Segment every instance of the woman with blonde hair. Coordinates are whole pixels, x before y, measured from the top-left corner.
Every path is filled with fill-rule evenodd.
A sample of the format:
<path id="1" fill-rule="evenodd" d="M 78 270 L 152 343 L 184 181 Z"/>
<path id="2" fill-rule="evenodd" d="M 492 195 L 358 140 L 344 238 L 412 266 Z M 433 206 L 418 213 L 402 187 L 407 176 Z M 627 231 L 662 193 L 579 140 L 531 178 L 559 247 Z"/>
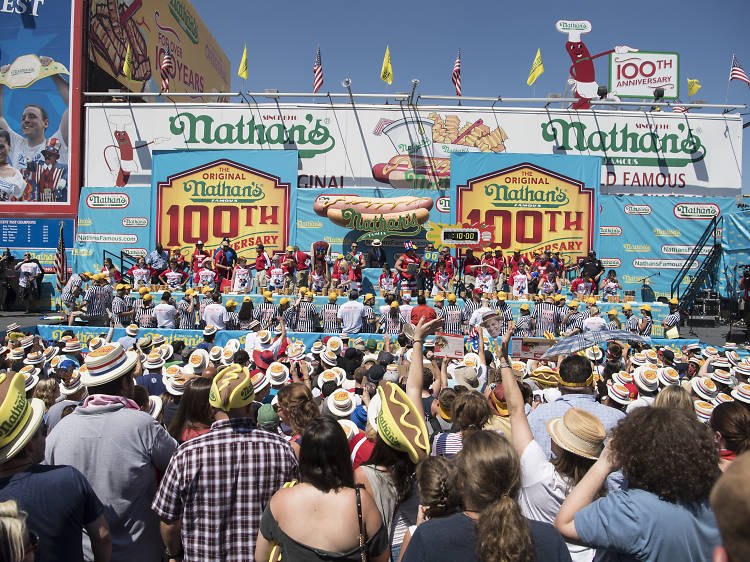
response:
<path id="1" fill-rule="evenodd" d="M 670 385 L 661 390 L 654 401 L 652 407 L 665 408 L 681 409 L 691 414 L 694 412 L 693 401 L 688 391 L 679 385 Z"/>
<path id="2" fill-rule="evenodd" d="M 571 560 L 562 536 L 549 524 L 531 520 L 524 517 L 517 502 L 521 487 L 521 469 L 519 457 L 506 438 L 493 431 L 476 431 L 467 436 L 457 459 L 458 474 L 457 480 L 464 510 L 449 516 L 432 519 L 418 526 L 403 556 L 403 562 L 451 560 L 492 562 L 518 562 Z"/>
<path id="3" fill-rule="evenodd" d="M 34 558 L 34 553 L 38 550 L 39 538 L 36 533 L 27 529 L 26 522 L 26 513 L 18 508 L 15 499 L 0 503 L 0 559 L 4 562 L 32 562 Z"/>
<path id="4" fill-rule="evenodd" d="M 278 413 L 281 420 L 284 424 L 292 428 L 292 436 L 290 442 L 295 454 L 299 459 L 302 434 L 311 421 L 320 416 L 320 411 L 309 388 L 303 383 L 291 383 L 281 388 L 278 393 Z"/>
<path id="5" fill-rule="evenodd" d="M 33 397 L 41 399 L 45 405 L 45 411 L 55 404 L 60 395 L 60 388 L 57 380 L 53 378 L 47 378 L 39 381 L 34 390 Z"/>

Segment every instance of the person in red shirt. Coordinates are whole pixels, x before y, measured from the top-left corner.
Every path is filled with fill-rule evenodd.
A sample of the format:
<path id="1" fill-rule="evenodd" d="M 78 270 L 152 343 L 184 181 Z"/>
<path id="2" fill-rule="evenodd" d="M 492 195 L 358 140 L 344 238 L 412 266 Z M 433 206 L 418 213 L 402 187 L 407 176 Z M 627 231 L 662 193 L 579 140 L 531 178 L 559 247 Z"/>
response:
<path id="1" fill-rule="evenodd" d="M 296 263 L 296 279 L 298 287 L 309 287 L 309 283 L 308 276 L 309 278 L 310 257 L 308 254 L 300 250 L 299 246 L 295 245 L 293 248 L 294 252 L 293 253 L 294 259 Z"/>
<path id="2" fill-rule="evenodd" d="M 284 283 L 283 287 L 285 294 L 293 293 L 297 289 L 296 280 L 296 276 L 297 264 L 294 255 L 294 251 L 293 247 L 289 246 L 286 249 L 286 254 L 282 257 L 281 266 L 284 272 Z"/>
<path id="3" fill-rule="evenodd" d="M 530 265 L 529 261 L 521 255 L 520 251 L 515 249 L 513 255 L 509 260 L 509 264 L 511 271 L 511 277 L 518 272 L 518 264 L 523 263 L 527 268 L 531 266 Z"/>
<path id="4" fill-rule="evenodd" d="M 458 263 L 455 257 L 450 254 L 450 249 L 447 247 L 443 247 L 440 254 L 439 262 L 445 263 L 446 267 L 446 273 L 452 278 L 455 274 L 458 268 Z"/>
<path id="5" fill-rule="evenodd" d="M 196 247 L 191 260 L 193 274 L 195 274 L 202 269 L 204 261 L 211 258 L 210 253 L 204 249 L 204 242 L 200 240 L 196 243 Z"/>
<path id="6" fill-rule="evenodd" d="M 437 318 L 437 314 L 434 309 L 426 304 L 426 299 L 424 294 L 420 293 L 417 298 L 417 305 L 411 311 L 411 323 L 415 325 L 419 323 L 420 319 L 424 318 L 425 323 Z"/>
<path id="7" fill-rule="evenodd" d="M 463 264 L 464 284 L 468 287 L 473 287 L 475 283 L 475 271 L 474 266 L 480 265 L 480 261 L 473 253 L 473 249 L 469 248 L 465 250 Z"/>
<path id="8" fill-rule="evenodd" d="M 361 290 L 361 284 L 363 276 L 362 269 L 365 265 L 365 260 L 363 254 L 358 251 L 358 244 L 355 242 L 350 245 L 350 252 L 346 254 L 346 258 L 350 265 L 350 269 L 352 273 L 354 284 L 351 285 L 350 289 L 357 290 Z"/>
<path id="9" fill-rule="evenodd" d="M 413 293 L 417 292 L 417 271 L 421 260 L 416 254 L 415 248 L 411 242 L 405 242 L 406 252 L 399 257 L 394 267 L 399 273 L 401 280 L 401 291 L 407 290 Z M 410 266 L 415 270 L 410 272 Z"/>
<path id="10" fill-rule="evenodd" d="M 268 271 L 272 264 L 270 257 L 264 248 L 263 244 L 256 244 L 256 256 L 255 265 L 256 275 L 255 280 L 259 295 L 264 293 L 268 285 Z"/>
<path id="11" fill-rule="evenodd" d="M 185 269 L 185 258 L 180 249 L 175 247 L 172 251 L 172 254 L 170 258 L 170 262 L 172 260 L 176 261 L 179 270 L 184 271 Z"/>

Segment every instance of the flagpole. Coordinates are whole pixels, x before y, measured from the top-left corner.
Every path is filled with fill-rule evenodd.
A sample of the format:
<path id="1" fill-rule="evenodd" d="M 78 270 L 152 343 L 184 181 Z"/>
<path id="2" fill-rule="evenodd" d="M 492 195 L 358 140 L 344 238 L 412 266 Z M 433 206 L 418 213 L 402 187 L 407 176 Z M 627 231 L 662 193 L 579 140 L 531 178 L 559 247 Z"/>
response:
<path id="1" fill-rule="evenodd" d="M 728 79 L 726 90 L 725 99 L 724 104 L 726 105 L 728 101 L 728 95 L 729 89 L 731 82 L 731 72 L 732 64 L 734 60 L 734 52 L 730 61 L 730 76 Z"/>

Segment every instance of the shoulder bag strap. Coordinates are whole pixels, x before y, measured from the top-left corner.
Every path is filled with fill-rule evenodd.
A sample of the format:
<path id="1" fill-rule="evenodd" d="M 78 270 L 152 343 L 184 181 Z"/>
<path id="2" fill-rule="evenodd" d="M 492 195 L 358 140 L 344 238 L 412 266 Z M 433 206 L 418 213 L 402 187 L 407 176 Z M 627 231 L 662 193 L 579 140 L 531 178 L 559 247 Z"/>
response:
<path id="1" fill-rule="evenodd" d="M 360 485 L 357 485 L 355 489 L 357 505 L 357 510 L 359 526 L 359 551 L 362 562 L 367 562 L 366 540 L 367 542 L 366 534 L 366 530 L 363 523 L 361 500 Z"/>

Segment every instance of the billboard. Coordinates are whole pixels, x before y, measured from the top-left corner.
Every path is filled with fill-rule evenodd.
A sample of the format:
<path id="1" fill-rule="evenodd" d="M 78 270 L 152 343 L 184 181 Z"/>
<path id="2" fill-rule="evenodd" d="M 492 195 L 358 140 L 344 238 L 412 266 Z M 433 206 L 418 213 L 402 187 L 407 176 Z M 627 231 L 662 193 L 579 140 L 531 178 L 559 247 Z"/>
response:
<path id="1" fill-rule="evenodd" d="M 452 153 L 500 153 L 599 156 L 601 192 L 717 195 L 738 193 L 742 185 L 742 123 L 739 115 L 654 113 L 633 111 L 575 111 L 547 108 L 490 108 L 407 106 L 363 106 L 319 104 L 224 104 L 216 106 L 145 104 L 108 104 L 87 108 L 86 185 L 149 186 L 153 150 L 258 149 L 299 151 L 298 171 L 293 185 L 302 188 L 376 188 L 445 190 L 450 184 Z"/>
<path id="2" fill-rule="evenodd" d="M 611 53 L 609 57 L 609 91 L 621 98 L 653 98 L 655 88 L 664 88 L 664 99 L 675 99 L 679 97 L 679 55 L 676 53 L 640 51 L 628 53 Z"/>
<path id="3" fill-rule="evenodd" d="M 9 133 L 9 143 L 4 138 L 0 152 L 0 166 L 6 159 L 11 168 L 0 176 L 0 216 L 70 216 L 75 214 L 78 192 L 78 151 L 70 148 L 79 145 L 80 65 L 70 63 L 81 59 L 74 56 L 81 48 L 81 3 L 67 1 L 51 2 L 17 0 L 3 2 L 0 8 L 0 35 L 3 39 L 0 54 L 0 128 Z"/>
<path id="4" fill-rule="evenodd" d="M 534 251 L 559 251 L 568 263 L 574 256 L 583 255 L 594 248 L 598 215 L 596 211 L 600 159 L 595 157 L 519 154 L 453 154 L 452 159 L 451 191 L 453 198 L 452 222 L 468 227 L 485 225 L 491 234 L 488 246 L 519 252 L 530 257 Z"/>
<path id="5" fill-rule="evenodd" d="M 89 19 L 89 57 L 92 62 L 116 79 L 129 90 L 135 92 L 158 92 L 162 90 L 161 64 L 167 48 L 175 62 L 169 76 L 169 92 L 228 92 L 230 85 L 230 67 L 228 59 L 195 10 L 188 0 L 91 0 Z M 124 75 L 123 67 L 129 44 L 132 58 L 132 74 L 130 79 Z"/>

